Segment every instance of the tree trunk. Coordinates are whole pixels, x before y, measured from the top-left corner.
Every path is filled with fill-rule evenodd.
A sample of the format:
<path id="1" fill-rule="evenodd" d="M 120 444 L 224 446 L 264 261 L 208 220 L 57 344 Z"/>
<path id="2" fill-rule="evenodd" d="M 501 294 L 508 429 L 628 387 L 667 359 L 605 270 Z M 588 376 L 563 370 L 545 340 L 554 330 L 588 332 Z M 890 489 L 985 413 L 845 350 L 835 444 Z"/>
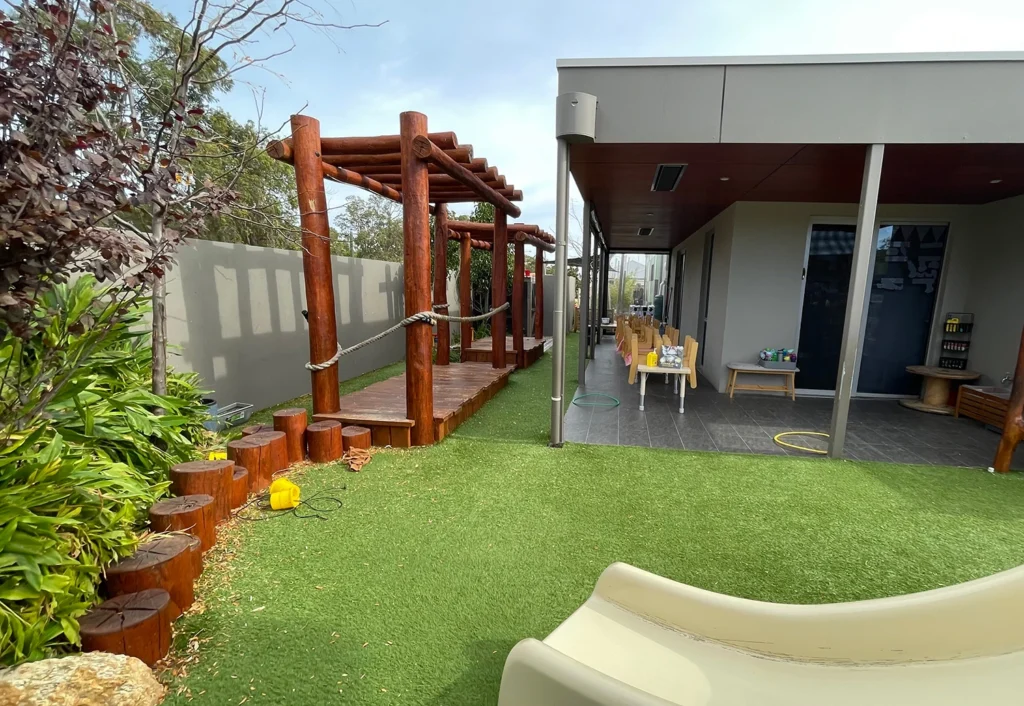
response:
<path id="1" fill-rule="evenodd" d="M 164 274 L 160 274 L 153 284 L 152 299 L 152 334 L 151 338 L 152 356 L 152 393 L 163 396 L 167 394 L 167 345 L 166 312 L 166 290 Z M 163 214 L 154 217 L 152 225 L 153 242 L 159 246 L 163 239 Z"/>

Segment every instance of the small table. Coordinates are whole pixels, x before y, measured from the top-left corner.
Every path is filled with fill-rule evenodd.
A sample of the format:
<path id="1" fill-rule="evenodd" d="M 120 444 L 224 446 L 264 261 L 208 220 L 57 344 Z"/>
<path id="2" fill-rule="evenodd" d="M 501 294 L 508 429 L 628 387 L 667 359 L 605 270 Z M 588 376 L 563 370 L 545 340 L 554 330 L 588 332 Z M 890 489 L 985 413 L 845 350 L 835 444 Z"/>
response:
<path id="1" fill-rule="evenodd" d="M 981 373 L 973 371 L 949 369 L 936 366 L 913 365 L 907 366 L 906 371 L 912 374 L 922 376 L 923 380 L 921 398 L 913 400 L 900 400 L 901 405 L 914 410 L 936 414 L 951 415 L 956 410 L 948 403 L 952 381 L 970 382 L 979 378 Z"/>
<path id="2" fill-rule="evenodd" d="M 733 399 L 735 390 L 748 390 L 781 392 L 791 397 L 795 402 L 795 374 L 800 370 L 794 367 L 789 369 L 769 368 L 756 364 L 742 363 L 728 363 L 727 367 L 730 372 L 727 389 L 730 399 Z M 737 377 L 739 373 L 747 374 L 780 375 L 786 377 L 785 386 L 754 384 L 737 384 Z"/>
<path id="3" fill-rule="evenodd" d="M 645 411 L 644 406 L 647 378 L 649 374 L 662 374 L 674 376 L 674 392 L 678 392 L 680 396 L 679 413 L 684 414 L 684 402 L 686 381 L 680 377 L 690 375 L 690 368 L 686 367 L 676 368 L 670 368 L 641 364 L 636 368 L 640 375 L 640 400 L 639 411 Z"/>
<path id="4" fill-rule="evenodd" d="M 608 323 L 602 323 L 600 326 L 602 332 L 609 332 L 613 334 L 617 331 L 617 323 L 613 321 Z"/>

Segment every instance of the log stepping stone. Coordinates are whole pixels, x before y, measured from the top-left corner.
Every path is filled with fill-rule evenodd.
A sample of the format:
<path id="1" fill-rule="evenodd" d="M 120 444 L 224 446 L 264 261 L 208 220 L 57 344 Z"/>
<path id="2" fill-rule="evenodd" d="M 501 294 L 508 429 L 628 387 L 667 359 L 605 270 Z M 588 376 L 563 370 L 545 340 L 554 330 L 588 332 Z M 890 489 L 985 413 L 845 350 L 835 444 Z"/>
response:
<path id="1" fill-rule="evenodd" d="M 195 581 L 200 577 L 203 571 L 203 552 L 201 542 L 197 536 L 189 535 L 193 573 L 193 577 Z"/>
<path id="2" fill-rule="evenodd" d="M 80 619 L 80 634 L 84 651 L 101 651 L 135 657 L 151 667 L 167 655 L 171 644 L 172 601 L 168 591 L 160 589 L 150 589 L 115 597 L 93 608 Z"/>
<path id="3" fill-rule="evenodd" d="M 256 433 L 228 443 L 227 452 L 230 459 L 248 470 L 249 493 L 258 493 L 269 486 L 274 473 L 288 467 L 286 435 L 282 432 L 272 431 Z"/>
<path id="4" fill-rule="evenodd" d="M 371 448 L 371 430 L 367 428 L 359 426 L 345 426 L 342 431 L 343 450 L 347 452 L 350 448 L 367 449 Z"/>
<path id="5" fill-rule="evenodd" d="M 310 460 L 316 463 L 325 463 L 340 459 L 343 454 L 342 433 L 342 424 L 335 420 L 325 420 L 312 423 L 307 427 L 306 434 Z"/>
<path id="6" fill-rule="evenodd" d="M 247 469 L 236 464 L 234 472 L 231 489 L 230 502 L 231 509 L 234 510 L 244 505 L 248 497 L 249 477 L 249 473 Z"/>
<path id="7" fill-rule="evenodd" d="M 266 431 L 273 431 L 274 429 L 272 425 L 260 423 L 247 426 L 242 428 L 242 437 L 248 436 Z"/>
<path id="8" fill-rule="evenodd" d="M 231 460 L 204 460 L 181 463 L 173 466 L 170 472 L 172 494 L 180 496 L 195 495 L 208 495 L 214 497 L 214 513 L 216 522 L 222 522 L 230 517 L 231 487 L 235 463 Z"/>
<path id="9" fill-rule="evenodd" d="M 190 539 L 183 535 L 173 535 L 152 540 L 140 546 L 132 555 L 106 568 L 105 586 L 109 597 L 125 595 L 149 589 L 163 589 L 169 593 L 172 601 L 171 620 L 175 619 L 194 602 L 194 569 Z"/>
<path id="10" fill-rule="evenodd" d="M 273 415 L 274 430 L 284 432 L 286 436 L 288 458 L 289 464 L 297 463 L 303 461 L 306 456 L 306 446 L 305 433 L 307 426 L 307 411 L 303 408 L 289 408 L 276 411 Z"/>
<path id="11" fill-rule="evenodd" d="M 150 523 L 155 532 L 169 532 L 178 531 L 187 532 L 200 540 L 202 552 L 208 551 L 216 542 L 215 500 L 212 496 L 203 494 L 169 498 L 160 501 L 151 506 L 149 512 Z"/>

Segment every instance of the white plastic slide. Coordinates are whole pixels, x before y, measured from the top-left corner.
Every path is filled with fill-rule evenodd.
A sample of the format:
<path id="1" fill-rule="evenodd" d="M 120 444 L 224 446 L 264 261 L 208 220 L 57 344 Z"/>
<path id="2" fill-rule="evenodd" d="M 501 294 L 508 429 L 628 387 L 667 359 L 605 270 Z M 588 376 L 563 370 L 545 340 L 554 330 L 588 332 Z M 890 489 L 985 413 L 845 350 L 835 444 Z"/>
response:
<path id="1" fill-rule="evenodd" d="M 958 585 L 910 595 L 841 604 L 811 605 L 772 604 L 721 595 L 675 582 L 619 562 L 604 570 L 591 597 L 545 640 L 525 639 L 514 647 L 505 663 L 498 706 L 649 706 L 673 704 L 691 706 L 943 706 L 1024 704 L 1024 566 Z"/>

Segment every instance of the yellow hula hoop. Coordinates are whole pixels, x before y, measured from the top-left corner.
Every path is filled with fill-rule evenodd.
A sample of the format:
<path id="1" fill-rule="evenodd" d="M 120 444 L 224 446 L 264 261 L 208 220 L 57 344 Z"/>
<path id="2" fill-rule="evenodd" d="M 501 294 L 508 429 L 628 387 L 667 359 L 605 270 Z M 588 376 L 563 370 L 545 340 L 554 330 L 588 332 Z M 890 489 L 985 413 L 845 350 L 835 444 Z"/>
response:
<path id="1" fill-rule="evenodd" d="M 827 450 L 815 449 L 794 444 L 789 443 L 781 440 L 781 437 L 792 435 L 797 435 L 816 436 L 829 438 L 829 434 L 824 432 L 804 431 L 789 431 L 776 434 L 773 439 L 775 443 L 781 446 L 806 452 L 824 455 L 828 453 Z"/>

